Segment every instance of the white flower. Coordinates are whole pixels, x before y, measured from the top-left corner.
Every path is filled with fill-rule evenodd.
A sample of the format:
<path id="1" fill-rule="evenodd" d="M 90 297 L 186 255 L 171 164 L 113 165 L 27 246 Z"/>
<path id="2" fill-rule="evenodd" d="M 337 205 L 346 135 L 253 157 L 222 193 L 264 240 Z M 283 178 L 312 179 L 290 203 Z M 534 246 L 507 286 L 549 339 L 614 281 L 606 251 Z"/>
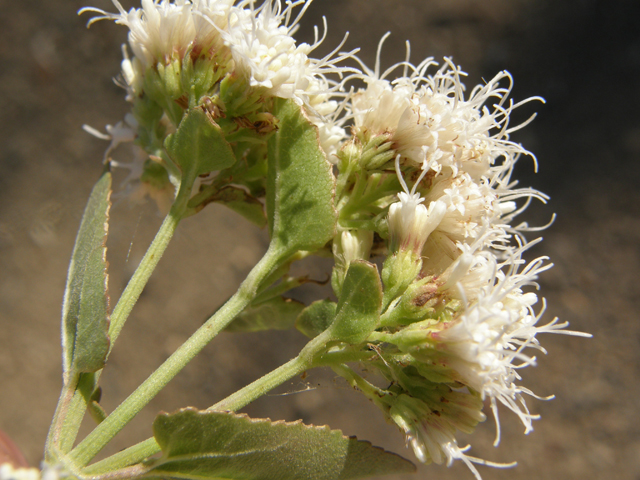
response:
<path id="1" fill-rule="evenodd" d="M 0 480 L 40 480 L 40 471 L 35 468 L 15 468 L 11 463 L 5 463 L 0 466 Z"/>
<path id="2" fill-rule="evenodd" d="M 56 466 L 50 466 L 43 463 L 43 469 L 41 471 L 36 468 L 20 468 L 22 467 L 15 468 L 11 463 L 4 463 L 0 465 L 0 480 L 58 480 L 64 475 L 61 475 L 60 468 Z"/>
<path id="3" fill-rule="evenodd" d="M 141 0 L 141 8 L 133 8 L 127 12 L 117 0 L 111 0 L 119 13 L 111 13 L 97 8 L 89 7 L 81 9 L 79 13 L 94 12 L 100 14 L 89 21 L 89 25 L 99 20 L 108 19 L 129 28 L 128 42 L 136 58 L 142 64 L 143 70 L 159 62 L 167 64 L 174 59 L 181 60 L 187 51 L 192 47 L 209 48 L 219 37 L 219 29 L 225 27 L 229 9 L 234 0 L 151 0 Z M 123 70 L 127 78 L 126 66 Z"/>
<path id="4" fill-rule="evenodd" d="M 373 242 L 373 232 L 364 230 L 345 230 L 334 239 L 333 248 L 333 252 L 336 259 L 337 266 L 347 269 L 350 262 L 357 260 L 368 260 L 370 255 Z"/>
<path id="5" fill-rule="evenodd" d="M 378 135 L 387 134 L 394 143 L 394 148 L 411 162 L 418 165 L 424 162 L 439 171 L 444 167 L 450 169 L 455 177 L 459 169 L 467 173 L 475 180 L 485 176 L 491 178 L 511 168 L 519 154 L 532 155 L 521 146 L 509 140 L 509 134 L 530 122 L 533 117 L 518 126 L 509 128 L 509 116 L 514 109 L 527 102 L 542 99 L 533 97 L 519 103 L 507 102 L 507 98 L 511 90 L 512 80 L 509 72 L 501 72 L 485 85 L 475 87 L 466 99 L 460 77 L 466 74 L 449 59 L 445 57 L 445 64 L 433 74 L 426 73 L 435 63 L 431 57 L 414 67 L 407 61 L 395 65 L 380 75 L 379 59 L 380 51 L 385 34 L 380 44 L 375 70 L 371 71 L 363 65 L 364 74 L 351 76 L 367 82 L 367 88 L 358 90 L 353 96 L 351 113 L 356 129 Z M 403 76 L 392 81 L 385 80 L 398 67 L 404 68 Z M 504 79 L 509 83 L 506 87 L 499 86 Z"/>
<path id="6" fill-rule="evenodd" d="M 324 35 L 319 40 L 317 30 L 315 42 L 311 45 L 305 43 L 298 45 L 291 35 L 297 30 L 299 20 L 311 2 L 305 0 L 287 1 L 284 10 L 280 0 L 267 0 L 260 7 L 254 8 L 254 0 L 245 0 L 237 6 L 231 8 L 228 29 L 222 33 L 225 43 L 231 50 L 237 69 L 248 78 L 251 86 L 263 87 L 273 96 L 293 99 L 300 105 L 309 104 L 309 96 L 324 92 L 318 90 L 318 79 L 326 79 L 326 75 L 353 71 L 353 68 L 337 67 L 337 63 L 351 56 L 354 52 L 336 54 L 346 39 L 332 52 L 322 59 L 308 58 L 309 54 L 323 42 Z M 294 8 L 302 4 L 302 9 L 292 21 Z"/>
<path id="7" fill-rule="evenodd" d="M 131 113 L 125 115 L 125 119 L 113 126 L 108 124 L 105 128 L 107 133 L 105 134 L 86 124 L 81 127 L 88 133 L 100 139 L 110 141 L 110 143 L 104 154 L 104 161 L 106 162 L 110 160 L 110 153 L 123 143 L 133 142 L 137 135 L 138 122 Z"/>
<path id="8" fill-rule="evenodd" d="M 401 393 L 394 402 L 389 411 L 390 418 L 402 429 L 418 460 L 423 463 L 434 463 L 439 464 L 446 463 L 449 467 L 455 459 L 463 461 L 472 472 L 478 480 L 482 479 L 474 464 L 478 464 L 502 468 L 514 466 L 516 463 L 504 464 L 490 462 L 464 454 L 471 446 L 460 448 L 455 437 L 458 429 L 470 434 L 478 423 L 484 421 L 486 417 L 481 411 L 482 405 L 477 398 L 467 393 L 451 390 L 430 401 L 416 398 Z"/>
<path id="9" fill-rule="evenodd" d="M 396 173 L 403 188 L 403 192 L 398 193 L 398 202 L 391 204 L 389 208 L 388 219 L 390 238 L 390 249 L 395 252 L 399 249 L 406 250 L 411 250 L 419 255 L 429 236 L 438 226 L 446 212 L 446 205 L 440 201 L 432 201 L 428 207 L 422 204 L 424 200 L 416 190 L 428 171 L 424 170 L 410 191 L 409 191 L 400 169 L 399 162 L 400 154 L 396 158 Z"/>
<path id="10" fill-rule="evenodd" d="M 532 307 L 539 300 L 534 292 L 523 292 L 525 286 L 535 286 L 537 275 L 552 266 L 546 262 L 546 257 L 535 259 L 519 272 L 519 267 L 524 264 L 521 253 L 536 241 L 511 253 L 511 258 L 500 264 L 495 263 L 494 258 L 486 254 L 479 263 L 469 262 L 467 272 L 456 276 L 460 279 L 456 284 L 462 298 L 467 300 L 465 282 L 469 287 L 474 299 L 450 322 L 446 323 L 441 331 L 432 334 L 433 340 L 438 344 L 437 348 L 448 357 L 447 366 L 456 371 L 466 385 L 490 399 L 498 430 L 495 444 L 499 442 L 498 401 L 517 414 L 525 426 L 525 434 L 532 429 L 531 421 L 537 417 L 529 413 L 523 395 L 534 395 L 530 390 L 516 383 L 520 378 L 516 370 L 529 365 L 535 365 L 535 358 L 526 353 L 524 349 L 533 348 L 545 352 L 536 338 L 538 333 L 560 333 L 579 336 L 591 336 L 583 333 L 563 330 L 568 324 L 555 321 L 543 326 L 536 326 L 545 308 L 536 313 Z M 448 281 L 447 288 L 453 288 L 452 281 Z M 472 277 L 465 280 L 466 275 Z"/>
<path id="11" fill-rule="evenodd" d="M 346 118 L 343 114 L 348 102 L 348 95 L 345 95 L 345 99 L 339 103 L 334 98 L 334 92 L 335 86 L 333 87 L 323 78 L 313 79 L 309 92 L 317 92 L 308 96 L 307 110 L 308 119 L 318 128 L 319 141 L 322 149 L 330 162 L 337 163 L 337 158 L 336 153 L 340 148 L 348 136 L 344 128 Z"/>

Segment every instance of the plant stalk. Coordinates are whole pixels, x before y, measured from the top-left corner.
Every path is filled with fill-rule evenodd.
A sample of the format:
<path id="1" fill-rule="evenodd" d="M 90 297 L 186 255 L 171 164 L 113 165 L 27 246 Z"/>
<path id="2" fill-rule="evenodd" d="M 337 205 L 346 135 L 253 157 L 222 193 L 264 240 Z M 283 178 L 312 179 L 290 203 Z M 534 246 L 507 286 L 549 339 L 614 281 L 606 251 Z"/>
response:
<path id="1" fill-rule="evenodd" d="M 79 466 L 84 466 L 146 405 L 225 327 L 252 301 L 261 282 L 277 265 L 283 253 L 270 247 L 265 255 L 249 274 L 236 293 L 154 372 L 121 404 L 80 443 L 70 453 L 71 460 Z"/>

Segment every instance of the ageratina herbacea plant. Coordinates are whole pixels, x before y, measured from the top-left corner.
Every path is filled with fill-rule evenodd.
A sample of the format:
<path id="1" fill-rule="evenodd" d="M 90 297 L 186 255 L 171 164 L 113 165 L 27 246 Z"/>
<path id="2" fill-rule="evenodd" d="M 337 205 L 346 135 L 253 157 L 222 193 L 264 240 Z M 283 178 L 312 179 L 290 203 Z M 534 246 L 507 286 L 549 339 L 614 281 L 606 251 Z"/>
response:
<path id="1" fill-rule="evenodd" d="M 506 71 L 467 92 L 461 80 L 465 73 L 449 58 L 411 63 L 408 56 L 382 73 L 379 58 L 372 70 L 340 42 L 330 54 L 318 60 L 312 53 L 324 39 L 316 28 L 314 44 L 298 44 L 293 37 L 310 0 L 267 0 L 259 6 L 252 0 L 142 0 L 142 7 L 128 11 L 114 0 L 115 13 L 88 6 L 79 12 L 93 14 L 88 25 L 105 18 L 130 29 L 119 80 L 132 111 L 104 134 L 88 126 L 84 129 L 108 142 L 102 174 L 91 194 L 74 246 L 62 308 L 63 388 L 46 444 L 42 471 L 5 462 L 0 468 L 0 479 L 172 479 L 335 480 L 414 471 L 411 462 L 328 428 L 250 418 L 234 413 L 277 386 L 313 368 L 328 367 L 376 405 L 387 420 L 398 426 L 420 463 L 463 461 L 478 479 L 476 464 L 506 467 L 468 455 L 456 439 L 458 432 L 471 433 L 486 417 L 486 404 L 495 418 L 499 442 L 498 410 L 511 410 L 530 432 L 535 415 L 530 414 L 525 399 L 535 394 L 520 383 L 519 369 L 536 363 L 531 351 L 542 351 L 538 333 L 584 334 L 565 330 L 566 323 L 540 321 L 545 306 L 538 301 L 536 277 L 552 266 L 544 256 L 527 262 L 522 255 L 540 240 L 526 241 L 525 233 L 537 230 L 515 220 L 534 198 L 544 202 L 547 196 L 531 188 L 517 188 L 512 174 L 518 158 L 534 156 L 509 136 L 528 123 L 508 124 L 513 109 L 538 97 L 516 102 L 509 98 L 513 79 Z M 196 214 L 211 202 L 223 204 L 270 233 L 269 249 L 229 300 L 111 413 L 99 405 L 100 377 L 111 350 L 142 291 L 182 219 Z M 296 328 L 310 340 L 295 358 L 205 410 L 189 408 L 156 417 L 149 439 L 97 462 L 91 460 L 190 361 L 222 330 L 259 330 Z M 110 204 L 112 167 L 128 169 L 125 193 L 151 197 L 167 215 L 142 261 L 112 311 L 106 300 L 107 269 L 105 244 Z M 289 274 L 292 263 L 315 254 L 334 258 L 331 281 L 334 297 L 303 305 L 282 296 L 307 280 Z M 75 440 L 86 411 L 98 422 L 82 441 Z M 112 159 L 114 149 L 125 142 L 133 149 L 132 162 Z"/>

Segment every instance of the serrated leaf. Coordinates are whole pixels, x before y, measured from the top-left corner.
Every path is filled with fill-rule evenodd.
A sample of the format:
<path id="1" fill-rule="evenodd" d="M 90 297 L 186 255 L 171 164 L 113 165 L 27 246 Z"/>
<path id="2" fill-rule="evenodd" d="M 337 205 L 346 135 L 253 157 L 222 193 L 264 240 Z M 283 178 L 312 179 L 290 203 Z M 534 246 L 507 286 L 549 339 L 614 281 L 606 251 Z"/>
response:
<path id="1" fill-rule="evenodd" d="M 272 422 L 267 419 L 252 419 L 246 416 L 230 413 L 185 409 L 173 414 L 159 414 L 154 423 L 154 434 L 163 454 L 161 458 L 151 462 L 145 476 L 189 480 L 199 479 L 268 480 L 345 480 L 394 473 L 404 473 L 416 471 L 414 465 L 401 457 L 352 438 L 344 437 L 340 431 L 324 427 L 306 426 L 299 421 L 294 423 Z"/>
<path id="2" fill-rule="evenodd" d="M 300 106 L 291 100 L 275 99 L 274 115 L 278 118 L 278 131 L 268 141 L 268 170 L 266 203 L 269 228 L 274 245 L 287 255 L 300 250 L 314 251 L 322 247 L 334 236 L 337 214 L 334 205 L 334 191 L 335 181 L 331 167 L 319 145 L 317 128 L 308 121 L 303 114 Z"/>
<path id="3" fill-rule="evenodd" d="M 107 285 L 106 240 L 107 236 L 111 188 L 111 175 L 109 171 L 105 171 L 94 187 L 92 191 L 83 216 L 71 257 L 63 303 L 62 328 L 63 368 L 65 383 L 80 373 L 96 372 L 104 366 L 109 347 L 108 327 L 109 323 Z"/>
<path id="4" fill-rule="evenodd" d="M 182 173 L 182 183 L 181 187 L 190 189 L 197 176 L 207 174 L 213 171 L 230 167 L 235 163 L 236 159 L 231 147 L 225 139 L 221 129 L 201 108 L 194 108 L 187 113 L 180 123 L 176 132 L 168 136 L 165 141 L 165 147 L 171 159 L 178 167 Z"/>
<path id="5" fill-rule="evenodd" d="M 237 316 L 233 321 L 225 330 L 229 332 L 250 332 L 266 330 L 286 330 L 293 327 L 298 316 L 305 307 L 302 303 L 286 298 L 279 296 L 254 306 L 250 306 Z"/>
<path id="6" fill-rule="evenodd" d="M 350 263 L 345 277 L 337 306 L 336 317 L 330 328 L 334 338 L 351 344 L 357 344 L 363 342 L 378 325 L 381 311 L 383 298 L 381 281 L 376 266 L 363 260 L 357 260 Z"/>
<path id="7" fill-rule="evenodd" d="M 295 325 L 298 330 L 309 338 L 313 338 L 327 329 L 335 319 L 337 304 L 329 300 L 319 300 L 311 304 L 302 311 L 296 320 Z"/>

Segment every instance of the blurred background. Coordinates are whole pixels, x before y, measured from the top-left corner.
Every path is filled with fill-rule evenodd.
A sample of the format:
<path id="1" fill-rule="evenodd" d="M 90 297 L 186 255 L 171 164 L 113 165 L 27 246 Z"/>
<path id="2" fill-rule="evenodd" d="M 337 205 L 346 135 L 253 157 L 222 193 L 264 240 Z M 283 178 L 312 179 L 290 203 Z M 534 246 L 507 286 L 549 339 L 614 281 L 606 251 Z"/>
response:
<path id="1" fill-rule="evenodd" d="M 529 401 L 532 411 L 542 416 L 528 437 L 516 417 L 503 410 L 501 446 L 493 449 L 494 428 L 490 418 L 471 438 L 473 455 L 493 461 L 518 461 L 518 468 L 503 470 L 480 467 L 484 479 L 640 479 L 640 179 L 640 3 L 636 0 L 385 0 L 316 0 L 310 7 L 297 36 L 300 41 L 311 41 L 311 27 L 327 17 L 330 34 L 316 56 L 332 50 L 347 30 L 351 32 L 346 48 L 362 47 L 361 58 L 372 67 L 379 37 L 392 31 L 382 53 L 383 68 L 403 59 L 405 39 L 411 42 L 414 64 L 428 56 L 450 56 L 470 74 L 465 82 L 469 88 L 506 68 L 515 77 L 514 100 L 541 95 L 547 104 L 532 103 L 522 108 L 522 119 L 538 111 L 536 121 L 513 137 L 537 155 L 541 169 L 534 175 L 532 162 L 523 158 L 516 172 L 522 186 L 532 186 L 551 195 L 549 205 L 532 207 L 523 217 L 532 224 L 543 225 L 555 211 L 558 217 L 533 255 L 549 255 L 556 266 L 539 279 L 548 304 L 546 321 L 558 316 L 576 330 L 592 332 L 592 340 L 555 335 L 541 338 L 550 354 L 539 358 L 539 366 L 523 371 L 523 383 L 541 396 L 556 394 L 555 401 Z M 102 21 L 85 31 L 87 18 L 75 15 L 87 0 L 0 0 L 0 368 L 0 428 L 13 438 L 33 465 L 38 465 L 61 385 L 59 318 L 68 260 L 87 196 L 100 171 L 105 144 L 80 130 L 84 122 L 100 129 L 121 119 L 127 110 L 123 92 L 111 81 L 118 71 L 126 28 Z M 102 379 L 104 407 L 109 411 L 119 403 L 232 293 L 267 246 L 266 234 L 220 206 L 212 205 L 195 217 L 184 221 L 124 330 Z M 305 339 L 295 332 L 260 334 L 223 334 L 201 353 L 108 448 L 108 454 L 148 437 L 155 413 L 190 405 L 203 409 L 297 354 Z M 312 372 L 305 380 L 299 378 L 244 410 L 252 416 L 327 424 L 413 459 L 398 429 L 386 423 L 376 408 L 328 372 Z M 112 213 L 109 247 L 111 297 L 116 300 L 162 220 L 155 206 L 117 198 Z M 396 478 L 472 479 L 462 464 L 453 467 L 419 466 L 419 475 Z M 328 264 L 308 263 L 313 278 L 326 279 Z M 310 286 L 298 296 L 308 300 L 324 294 Z M 108 0 L 93 0 L 90 5 L 113 10 Z"/>

